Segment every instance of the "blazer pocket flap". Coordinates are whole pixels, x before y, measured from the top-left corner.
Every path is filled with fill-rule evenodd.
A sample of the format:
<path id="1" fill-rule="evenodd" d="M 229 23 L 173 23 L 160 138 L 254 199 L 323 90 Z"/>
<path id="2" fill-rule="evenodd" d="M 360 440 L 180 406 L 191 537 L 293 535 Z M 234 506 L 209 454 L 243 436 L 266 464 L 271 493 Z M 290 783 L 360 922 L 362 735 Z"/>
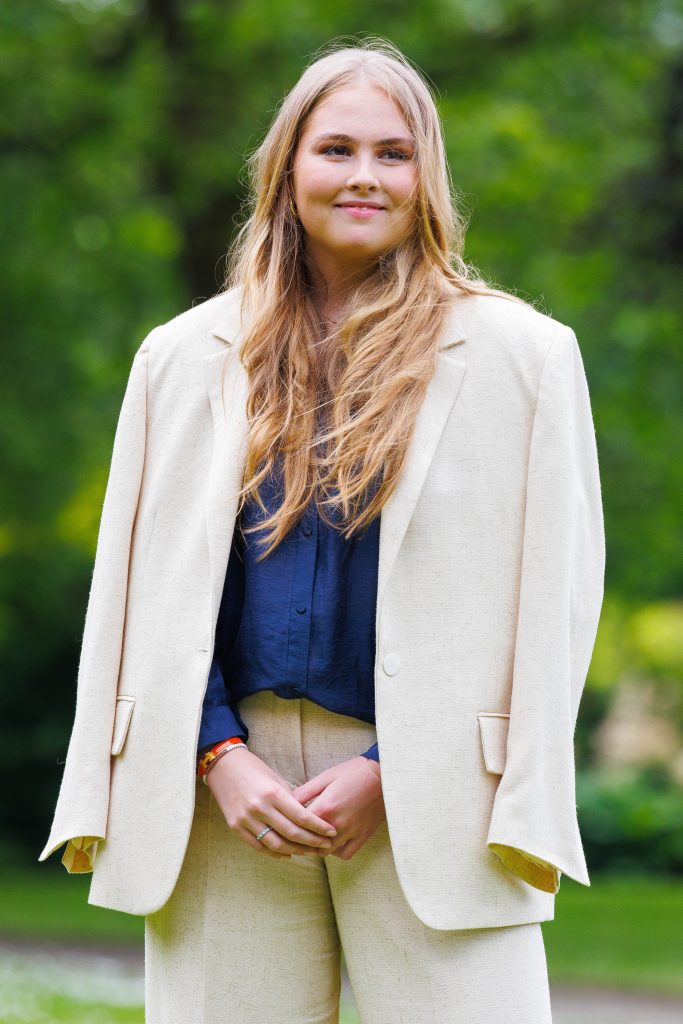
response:
<path id="1" fill-rule="evenodd" d="M 481 712 L 477 716 L 479 723 L 481 740 L 485 766 L 487 771 L 496 774 L 503 774 L 506 762 L 507 742 L 510 715 L 505 713 L 491 712 Z"/>
<path id="2" fill-rule="evenodd" d="M 135 696 L 119 695 L 116 701 L 116 705 L 114 725 L 111 749 L 111 754 L 116 755 L 120 754 L 123 748 L 127 735 L 135 702 Z"/>

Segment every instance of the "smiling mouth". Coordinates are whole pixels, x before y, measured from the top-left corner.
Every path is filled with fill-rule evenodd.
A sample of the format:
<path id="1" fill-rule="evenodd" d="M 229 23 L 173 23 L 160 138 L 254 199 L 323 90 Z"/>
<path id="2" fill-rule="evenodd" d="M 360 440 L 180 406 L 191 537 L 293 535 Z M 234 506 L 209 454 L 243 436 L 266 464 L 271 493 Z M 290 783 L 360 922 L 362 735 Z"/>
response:
<path id="1" fill-rule="evenodd" d="M 357 216 L 371 216 L 383 212 L 384 208 L 383 207 L 346 204 L 337 204 L 337 208 L 353 214 Z"/>

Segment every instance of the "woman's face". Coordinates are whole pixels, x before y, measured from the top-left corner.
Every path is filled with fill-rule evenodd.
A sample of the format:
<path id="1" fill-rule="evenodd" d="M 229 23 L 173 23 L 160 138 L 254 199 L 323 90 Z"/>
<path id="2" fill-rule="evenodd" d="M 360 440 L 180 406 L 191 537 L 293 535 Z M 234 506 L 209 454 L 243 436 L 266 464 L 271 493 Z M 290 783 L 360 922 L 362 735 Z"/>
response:
<path id="1" fill-rule="evenodd" d="M 328 279 L 341 272 L 342 276 L 367 267 L 382 253 L 405 238 L 414 225 L 417 172 L 414 143 L 402 117 L 391 99 L 376 86 L 359 84 L 340 88 L 320 102 L 309 116 L 295 153 L 293 168 L 293 191 L 298 214 L 305 232 L 308 255 Z"/>

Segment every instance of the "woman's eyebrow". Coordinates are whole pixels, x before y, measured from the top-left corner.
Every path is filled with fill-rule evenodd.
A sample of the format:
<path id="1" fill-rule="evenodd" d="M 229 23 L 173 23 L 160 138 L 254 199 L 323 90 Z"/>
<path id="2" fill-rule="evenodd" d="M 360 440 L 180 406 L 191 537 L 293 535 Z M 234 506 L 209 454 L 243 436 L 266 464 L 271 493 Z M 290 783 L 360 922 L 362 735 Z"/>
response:
<path id="1" fill-rule="evenodd" d="M 313 146 L 325 140 L 330 139 L 340 142 L 351 144 L 357 141 L 352 137 L 342 133 L 329 132 L 316 136 L 312 141 Z M 413 146 L 413 140 L 408 137 L 392 137 L 383 139 L 377 140 L 376 145 L 385 146 L 402 145 Z"/>

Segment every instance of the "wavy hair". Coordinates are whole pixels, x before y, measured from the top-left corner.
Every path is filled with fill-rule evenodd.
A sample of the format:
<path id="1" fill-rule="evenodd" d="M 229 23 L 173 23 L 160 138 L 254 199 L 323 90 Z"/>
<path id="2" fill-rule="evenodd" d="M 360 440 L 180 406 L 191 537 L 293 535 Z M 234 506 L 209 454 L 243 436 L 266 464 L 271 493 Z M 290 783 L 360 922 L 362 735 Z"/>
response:
<path id="1" fill-rule="evenodd" d="M 497 295 L 529 305 L 517 296 L 491 286 L 463 259 L 465 219 L 459 210 L 447 163 L 440 118 L 426 80 L 394 45 L 379 37 L 367 37 L 354 46 L 330 44 L 308 66 L 281 103 L 266 136 L 246 161 L 249 191 L 247 217 L 228 252 L 224 291 L 240 285 L 243 334 L 239 356 L 250 380 L 247 404 L 249 431 L 239 510 L 250 496 L 266 512 L 258 487 L 272 472 L 281 472 L 282 504 L 248 532 L 270 530 L 261 559 L 277 547 L 314 499 L 323 518 L 349 538 L 376 518 L 398 482 L 419 409 L 436 366 L 442 330 L 453 300 L 472 293 Z M 335 90 L 359 82 L 379 87 L 393 100 L 414 139 L 417 170 L 414 227 L 401 242 L 379 256 L 366 279 L 350 293 L 340 321 L 326 337 L 312 300 L 306 264 L 304 230 L 290 204 L 294 156 L 304 127 L 315 106 Z"/>

